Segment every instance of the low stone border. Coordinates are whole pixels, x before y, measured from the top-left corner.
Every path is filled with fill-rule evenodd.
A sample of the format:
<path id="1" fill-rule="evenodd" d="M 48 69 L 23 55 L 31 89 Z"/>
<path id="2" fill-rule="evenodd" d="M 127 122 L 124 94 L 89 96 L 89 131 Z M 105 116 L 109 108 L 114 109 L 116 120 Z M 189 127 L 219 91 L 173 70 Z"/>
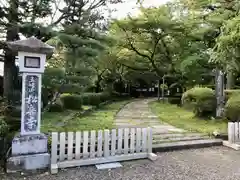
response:
<path id="1" fill-rule="evenodd" d="M 228 141 L 223 141 L 223 145 L 227 147 L 231 148 L 238 151 L 239 149 L 240 151 L 240 144 L 234 144 Z"/>
<path id="2" fill-rule="evenodd" d="M 193 149 L 202 148 L 214 146 L 221 146 L 223 145 L 223 141 L 219 139 L 212 139 L 208 140 L 196 140 L 189 142 L 183 142 L 185 141 L 179 142 L 165 143 L 154 146 L 153 144 L 153 151 L 154 153 L 159 152 L 175 151 L 176 150 Z"/>

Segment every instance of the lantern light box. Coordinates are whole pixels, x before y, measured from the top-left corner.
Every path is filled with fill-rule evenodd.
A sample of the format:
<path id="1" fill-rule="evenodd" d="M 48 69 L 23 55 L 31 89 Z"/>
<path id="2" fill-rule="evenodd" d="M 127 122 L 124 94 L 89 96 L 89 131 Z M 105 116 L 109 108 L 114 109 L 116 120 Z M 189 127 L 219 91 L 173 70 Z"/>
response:
<path id="1" fill-rule="evenodd" d="M 19 64 L 19 71 L 21 72 L 38 73 L 43 73 L 45 68 L 46 55 L 44 54 L 35 53 L 23 52 L 18 52 Z"/>

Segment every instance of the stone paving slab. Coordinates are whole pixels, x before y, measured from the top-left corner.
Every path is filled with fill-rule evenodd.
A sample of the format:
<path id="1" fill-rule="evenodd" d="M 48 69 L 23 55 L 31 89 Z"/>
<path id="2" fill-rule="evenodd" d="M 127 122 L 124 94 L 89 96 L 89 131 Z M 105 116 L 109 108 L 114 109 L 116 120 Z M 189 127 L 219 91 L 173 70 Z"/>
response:
<path id="1" fill-rule="evenodd" d="M 137 127 L 135 128 L 142 127 L 152 127 L 154 133 L 171 133 L 175 132 L 177 133 L 186 132 L 183 130 L 175 127 L 161 122 L 160 121 L 156 115 L 151 111 L 149 105 L 148 105 L 151 101 L 155 101 L 157 99 L 152 98 L 150 99 L 144 99 L 136 100 L 124 106 L 124 108 L 120 110 L 116 116 L 115 120 L 115 124 L 117 128 L 123 128 L 130 127 L 132 128 Z"/>

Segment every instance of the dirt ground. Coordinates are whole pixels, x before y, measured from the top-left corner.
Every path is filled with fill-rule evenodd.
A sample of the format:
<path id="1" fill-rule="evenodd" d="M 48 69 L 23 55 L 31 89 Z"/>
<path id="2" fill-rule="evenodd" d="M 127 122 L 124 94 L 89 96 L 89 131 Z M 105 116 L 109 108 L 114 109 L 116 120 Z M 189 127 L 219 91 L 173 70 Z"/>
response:
<path id="1" fill-rule="evenodd" d="M 152 162 L 148 160 L 141 160 L 124 162 L 122 163 L 123 167 L 110 170 L 97 170 L 95 166 L 71 168 L 62 170 L 61 169 L 57 175 L 51 175 L 48 173 L 28 176 L 22 175 L 17 176 L 9 175 L 8 176 L 0 174 L 0 180 L 240 180 L 240 152 L 235 151 L 224 147 L 212 147 L 214 148 L 209 148 L 189 150 L 177 151 L 172 152 L 158 153 L 158 158 L 156 161 Z"/>

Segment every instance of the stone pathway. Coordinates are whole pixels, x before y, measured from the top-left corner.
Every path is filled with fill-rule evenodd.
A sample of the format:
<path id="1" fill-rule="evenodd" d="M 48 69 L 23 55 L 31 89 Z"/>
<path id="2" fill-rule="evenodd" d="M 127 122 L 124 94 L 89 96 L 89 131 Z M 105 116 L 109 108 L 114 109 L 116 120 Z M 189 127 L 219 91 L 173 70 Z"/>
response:
<path id="1" fill-rule="evenodd" d="M 153 128 L 153 132 L 157 134 L 168 133 L 181 133 L 185 132 L 184 130 L 177 128 L 173 126 L 160 121 L 156 115 L 152 113 L 148 104 L 152 101 L 156 100 L 152 98 L 150 99 L 145 99 L 135 100 L 127 105 L 117 113 L 115 120 L 117 129 L 118 128 L 122 128 L 127 127 L 129 128 L 134 127 L 151 127 Z"/>
<path id="2" fill-rule="evenodd" d="M 180 129 L 166 123 L 160 121 L 156 115 L 152 112 L 148 104 L 153 101 L 157 100 L 153 98 L 149 98 L 151 99 L 141 99 L 135 100 L 128 104 L 123 107 L 117 114 L 115 118 L 115 124 L 117 128 L 136 128 L 151 127 L 153 130 L 153 144 L 157 145 L 159 144 L 171 142 L 176 142 L 183 141 L 187 143 L 190 141 L 196 141 L 200 140 L 209 139 L 209 136 L 207 136 L 203 134 L 197 133 L 189 133 L 182 129 Z"/>

